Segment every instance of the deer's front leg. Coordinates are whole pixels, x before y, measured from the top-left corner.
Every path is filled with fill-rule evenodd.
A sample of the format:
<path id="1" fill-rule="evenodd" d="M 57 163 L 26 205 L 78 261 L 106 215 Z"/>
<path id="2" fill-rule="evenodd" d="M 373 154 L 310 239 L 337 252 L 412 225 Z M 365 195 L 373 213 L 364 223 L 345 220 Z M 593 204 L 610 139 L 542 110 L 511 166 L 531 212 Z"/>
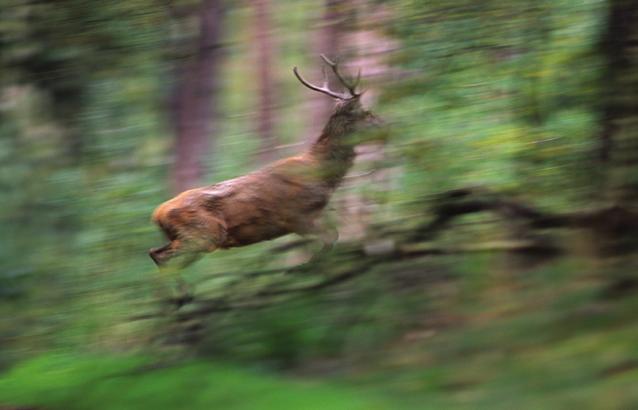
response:
<path id="1" fill-rule="evenodd" d="M 337 228 L 332 224 L 326 223 L 320 226 L 317 235 L 318 240 L 321 242 L 322 246 L 316 256 L 320 256 L 332 250 L 332 249 L 337 241 L 339 236 Z"/>
<path id="2" fill-rule="evenodd" d="M 334 222 L 327 216 L 321 216 L 302 226 L 296 233 L 304 237 L 310 238 L 321 243 L 321 248 L 311 258 L 308 262 L 314 262 L 318 260 L 332 249 L 338 238 L 338 231 Z"/>

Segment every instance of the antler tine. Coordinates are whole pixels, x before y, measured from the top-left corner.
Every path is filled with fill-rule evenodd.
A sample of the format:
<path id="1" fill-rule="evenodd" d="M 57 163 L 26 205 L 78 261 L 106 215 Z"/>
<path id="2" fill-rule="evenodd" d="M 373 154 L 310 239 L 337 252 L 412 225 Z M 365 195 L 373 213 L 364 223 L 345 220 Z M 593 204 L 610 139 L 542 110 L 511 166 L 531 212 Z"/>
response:
<path id="1" fill-rule="evenodd" d="M 320 56 L 327 65 L 330 66 L 333 72 L 337 78 L 348 91 L 352 97 L 356 97 L 360 95 L 360 94 L 356 92 L 356 88 L 359 83 L 361 74 L 361 70 L 359 69 L 356 79 L 353 83 L 350 83 L 344 79 L 340 73 L 338 68 L 338 64 L 329 59 L 325 54 L 320 54 Z"/>
<path id="2" fill-rule="evenodd" d="M 337 66 L 337 63 L 329 59 L 326 55 L 322 53 L 320 56 L 327 65 L 334 68 L 335 67 Z"/>
<path id="3" fill-rule="evenodd" d="M 359 85 L 361 78 L 361 68 L 359 68 L 357 72 L 357 74 L 356 78 L 353 83 L 353 89 L 357 89 L 355 88 Z"/>
<path id="4" fill-rule="evenodd" d="M 321 87 L 325 88 L 329 88 L 329 81 L 327 73 L 325 67 L 322 66 L 322 70 L 323 86 Z"/>
<path id="5" fill-rule="evenodd" d="M 330 90 L 327 86 L 327 77 L 325 78 L 324 83 L 322 87 L 317 86 L 309 82 L 302 77 L 299 73 L 297 67 L 293 67 L 293 71 L 298 80 L 305 86 L 313 90 L 327 95 L 337 99 L 346 100 L 350 98 L 350 97 L 344 95 Z"/>

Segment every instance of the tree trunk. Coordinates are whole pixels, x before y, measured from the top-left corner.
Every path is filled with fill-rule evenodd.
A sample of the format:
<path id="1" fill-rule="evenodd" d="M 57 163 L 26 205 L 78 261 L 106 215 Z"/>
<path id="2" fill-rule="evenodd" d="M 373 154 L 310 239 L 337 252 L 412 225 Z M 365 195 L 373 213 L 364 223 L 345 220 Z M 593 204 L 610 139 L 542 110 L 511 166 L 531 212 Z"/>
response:
<path id="1" fill-rule="evenodd" d="M 323 63 L 317 58 L 319 54 L 324 54 L 335 61 L 338 57 L 342 57 L 345 51 L 342 42 L 343 34 L 346 28 L 346 12 L 349 5 L 349 0 L 325 0 L 324 13 L 319 24 L 319 29 L 312 50 L 316 50 L 312 53 L 313 61 L 318 65 Z M 312 114 L 307 117 L 311 120 L 308 126 L 307 139 L 307 143 L 312 143 L 319 134 L 328 117 L 331 115 L 334 105 L 334 101 L 323 95 L 313 93 L 308 99 L 309 112 Z M 338 90 L 343 86 L 330 75 L 329 84 L 331 89 Z"/>
<path id="2" fill-rule="evenodd" d="M 220 62 L 223 10 L 221 0 L 203 0 L 197 12 L 199 17 L 199 31 L 196 41 L 196 46 L 192 55 L 182 58 L 176 65 L 176 83 L 171 102 L 172 116 L 176 136 L 175 159 L 171 177 L 173 191 L 177 193 L 196 186 L 204 173 L 203 156 L 209 154 L 209 139 L 214 132 L 214 122 L 216 118 L 215 102 L 218 91 L 218 82 Z"/>
<path id="3" fill-rule="evenodd" d="M 269 162 L 275 159 L 275 152 L 273 148 L 277 143 L 274 133 L 274 92 L 275 90 L 272 72 L 272 66 L 274 49 L 271 25 L 271 5 L 270 0 L 254 0 L 255 35 L 256 57 L 256 67 L 258 82 L 258 92 L 257 127 L 256 131 L 260 138 L 260 149 L 258 157 L 260 162 L 265 163 Z"/>
<path id="4" fill-rule="evenodd" d="M 638 0 L 609 0 L 609 7 L 606 30 L 601 41 L 600 50 L 607 64 L 602 79 L 602 126 L 599 145 L 599 156 L 603 169 L 605 191 L 608 199 L 615 201 L 630 202 L 634 204 L 638 201 L 638 74 L 638 49 L 636 45 L 638 41 Z"/>

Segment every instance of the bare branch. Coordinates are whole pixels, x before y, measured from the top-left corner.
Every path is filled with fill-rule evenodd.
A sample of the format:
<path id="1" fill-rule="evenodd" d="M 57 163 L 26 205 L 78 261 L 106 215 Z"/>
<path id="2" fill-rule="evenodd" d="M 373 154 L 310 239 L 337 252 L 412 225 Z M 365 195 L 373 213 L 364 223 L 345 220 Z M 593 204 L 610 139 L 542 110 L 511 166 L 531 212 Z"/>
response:
<path id="1" fill-rule="evenodd" d="M 430 222 L 422 226 L 415 231 L 411 240 L 425 240 L 432 239 L 454 219 L 460 216 L 467 214 L 490 211 L 507 220 L 517 220 L 525 223 L 531 229 L 571 228 L 608 229 L 638 229 L 638 212 L 619 205 L 611 205 L 599 208 L 562 213 L 554 213 L 542 211 L 532 206 L 483 188 L 471 187 L 447 191 L 438 197 L 432 210 L 435 216 Z"/>

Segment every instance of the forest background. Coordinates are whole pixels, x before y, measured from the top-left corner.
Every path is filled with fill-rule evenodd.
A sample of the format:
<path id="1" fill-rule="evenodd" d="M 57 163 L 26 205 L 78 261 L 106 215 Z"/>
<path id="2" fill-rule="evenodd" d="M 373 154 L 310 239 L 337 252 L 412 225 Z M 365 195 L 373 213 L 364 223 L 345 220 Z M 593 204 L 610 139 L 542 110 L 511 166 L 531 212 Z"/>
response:
<path id="1" fill-rule="evenodd" d="M 638 177 L 638 3 L 634 0 L 533 1 L 421 0 L 242 0 L 133 0 L 118 2 L 79 0 L 1 0 L 0 5 L 0 355 L 0 406 L 35 406 L 47 409 L 374 408 L 562 408 L 623 409 L 638 406 L 638 323 L 638 272 L 636 268 Z M 299 272 L 293 267 L 313 252 L 291 237 L 209 255 L 182 273 L 195 290 L 195 302 L 177 311 L 167 311 L 153 291 L 159 276 L 146 250 L 163 242 L 149 218 L 153 208 L 181 190 L 241 175 L 273 160 L 300 152 L 316 137 L 335 103 L 302 87 L 291 73 L 295 65 L 312 80 L 320 77 L 320 53 L 343 62 L 350 74 L 361 68 L 364 103 L 388 123 L 385 144 L 362 144 L 355 166 L 331 201 L 331 214 L 339 227 L 340 240 L 328 258 Z"/>

